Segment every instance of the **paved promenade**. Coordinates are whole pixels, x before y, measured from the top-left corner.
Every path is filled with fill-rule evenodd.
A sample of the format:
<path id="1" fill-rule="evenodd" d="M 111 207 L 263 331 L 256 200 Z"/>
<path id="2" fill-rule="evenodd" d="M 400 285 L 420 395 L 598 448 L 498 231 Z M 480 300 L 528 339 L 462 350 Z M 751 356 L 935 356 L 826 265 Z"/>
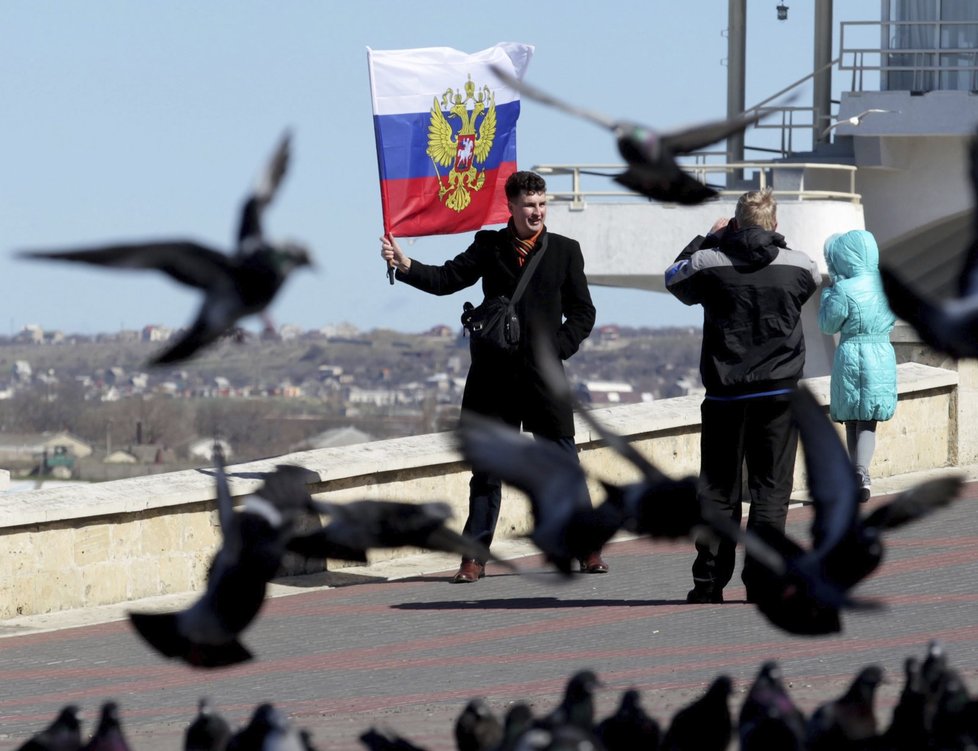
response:
<path id="1" fill-rule="evenodd" d="M 928 639 L 939 638 L 974 693 L 978 689 L 978 483 L 972 481 L 954 506 L 888 539 L 888 559 L 858 593 L 886 601 L 885 612 L 846 614 L 842 635 L 818 638 L 792 637 L 774 629 L 744 600 L 739 578 L 728 588 L 724 605 L 685 605 L 692 554 L 691 544 L 652 544 L 646 540 L 617 540 L 605 552 L 612 571 L 607 575 L 579 575 L 566 582 L 540 568 L 539 558 L 524 555 L 516 563 L 538 576 L 515 576 L 490 565 L 487 578 L 473 585 L 453 585 L 446 580 L 456 561 L 442 556 L 421 556 L 408 561 L 295 579 L 275 586 L 275 594 L 243 639 L 258 657 L 251 664 L 218 671 L 201 671 L 163 660 L 143 646 L 118 609 L 0 622 L 0 751 L 14 748 L 70 701 L 83 706 L 89 730 L 104 699 L 118 700 L 126 734 L 135 750 L 181 749 L 183 729 L 193 716 L 198 698 L 205 694 L 234 725 L 243 723 L 257 703 L 271 700 L 312 733 L 319 749 L 357 749 L 357 735 L 375 722 L 387 726 L 434 750 L 453 749 L 452 722 L 468 698 L 482 694 L 499 713 L 513 701 L 526 700 L 540 713 L 554 706 L 570 673 L 590 666 L 606 684 L 598 700 L 601 715 L 611 711 L 624 687 L 638 686 L 650 711 L 663 722 L 722 671 L 735 678 L 734 711 L 762 660 L 779 659 L 793 695 L 805 711 L 842 691 L 858 668 L 875 661 L 885 668 L 891 682 L 880 690 L 880 717 L 886 718 L 902 682 L 902 662 L 910 654 L 923 655 Z M 801 507 L 789 513 L 789 531 L 805 540 L 811 512 Z M 138 604 L 138 609 L 181 607 L 187 597 Z M 904 477 L 879 484 L 879 491 L 892 492 L 918 478 Z M 530 551 L 523 543 L 508 543 L 496 552 L 516 556 Z"/>

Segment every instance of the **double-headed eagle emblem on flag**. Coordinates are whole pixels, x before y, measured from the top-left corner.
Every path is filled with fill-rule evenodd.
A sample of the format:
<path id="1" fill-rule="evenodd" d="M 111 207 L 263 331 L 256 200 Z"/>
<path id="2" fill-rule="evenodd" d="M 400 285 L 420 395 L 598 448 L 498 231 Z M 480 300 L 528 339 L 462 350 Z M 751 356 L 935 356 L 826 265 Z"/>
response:
<path id="1" fill-rule="evenodd" d="M 494 93 L 485 85 L 478 89 L 469 76 L 464 86 L 464 92 L 447 88 L 440 100 L 435 97 L 430 116 L 427 154 L 436 166 L 451 167 L 444 179 L 438 174 L 439 198 L 445 206 L 457 212 L 463 211 L 472 201 L 470 192 L 479 190 L 485 183 L 485 170 L 479 171 L 474 164 L 485 164 L 492 147 L 496 131 L 496 117 Z M 450 119 L 459 121 L 457 131 Z"/>

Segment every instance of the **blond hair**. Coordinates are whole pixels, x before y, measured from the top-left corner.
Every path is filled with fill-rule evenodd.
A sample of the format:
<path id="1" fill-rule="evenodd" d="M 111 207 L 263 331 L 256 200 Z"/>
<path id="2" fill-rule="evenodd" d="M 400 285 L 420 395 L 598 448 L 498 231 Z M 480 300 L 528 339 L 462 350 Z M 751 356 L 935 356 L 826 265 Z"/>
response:
<path id="1" fill-rule="evenodd" d="M 738 227 L 758 226 L 764 229 L 773 231 L 777 225 L 777 206 L 771 189 L 767 188 L 763 190 L 747 192 L 738 199 L 735 214 Z"/>

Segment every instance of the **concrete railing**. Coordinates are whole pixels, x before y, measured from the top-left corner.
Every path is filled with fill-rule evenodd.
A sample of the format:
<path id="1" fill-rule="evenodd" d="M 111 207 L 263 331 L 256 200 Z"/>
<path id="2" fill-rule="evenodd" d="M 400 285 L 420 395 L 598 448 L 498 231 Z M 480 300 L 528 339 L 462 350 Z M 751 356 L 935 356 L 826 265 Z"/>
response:
<path id="1" fill-rule="evenodd" d="M 69 486 L 0 495 L 0 619 L 122 602 L 145 597 L 196 590 L 203 586 L 210 557 L 220 540 L 215 508 L 213 479 L 207 468 L 97 484 Z M 466 514 L 468 471 L 453 448 L 451 433 L 437 433 L 292 454 L 272 460 L 230 466 L 232 493 L 241 498 L 261 483 L 261 475 L 280 463 L 300 464 L 320 476 L 309 490 L 335 501 L 363 498 L 450 501 L 459 526 Z M 960 460 L 960 441 L 978 422 L 961 423 L 959 372 L 954 370 L 907 362 L 899 367 L 900 404 L 894 419 L 880 427 L 873 472 L 878 477 L 949 466 Z M 697 473 L 699 460 L 700 396 L 689 396 L 647 403 L 597 409 L 594 414 L 611 429 L 630 438 L 637 448 L 665 471 L 676 476 Z M 635 471 L 596 439 L 579 419 L 577 439 L 583 464 L 593 477 L 620 483 L 637 477 Z M 507 488 L 497 532 L 499 539 L 524 534 L 529 526 L 528 506 L 518 492 Z M 827 400 L 828 378 L 807 381 L 824 404 Z M 795 489 L 804 488 L 803 462 L 799 462 Z M 380 552 L 371 556 L 373 562 L 405 551 Z M 596 483 L 594 498 L 602 497 Z"/>

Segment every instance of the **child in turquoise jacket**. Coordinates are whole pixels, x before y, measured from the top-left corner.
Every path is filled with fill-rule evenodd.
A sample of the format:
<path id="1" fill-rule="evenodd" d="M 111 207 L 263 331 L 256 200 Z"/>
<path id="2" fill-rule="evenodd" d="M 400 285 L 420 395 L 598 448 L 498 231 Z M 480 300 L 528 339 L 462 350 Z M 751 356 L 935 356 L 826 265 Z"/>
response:
<path id="1" fill-rule="evenodd" d="M 875 448 L 876 422 L 888 420 L 894 415 L 897 399 L 895 352 L 889 338 L 895 319 L 883 290 L 878 268 L 879 252 L 874 236 L 864 229 L 830 236 L 825 243 L 824 254 L 832 284 L 822 291 L 818 319 L 823 334 L 841 334 L 832 369 L 830 393 L 830 417 L 845 425 L 848 450 L 861 480 L 863 502 L 871 496 L 870 464 Z"/>

